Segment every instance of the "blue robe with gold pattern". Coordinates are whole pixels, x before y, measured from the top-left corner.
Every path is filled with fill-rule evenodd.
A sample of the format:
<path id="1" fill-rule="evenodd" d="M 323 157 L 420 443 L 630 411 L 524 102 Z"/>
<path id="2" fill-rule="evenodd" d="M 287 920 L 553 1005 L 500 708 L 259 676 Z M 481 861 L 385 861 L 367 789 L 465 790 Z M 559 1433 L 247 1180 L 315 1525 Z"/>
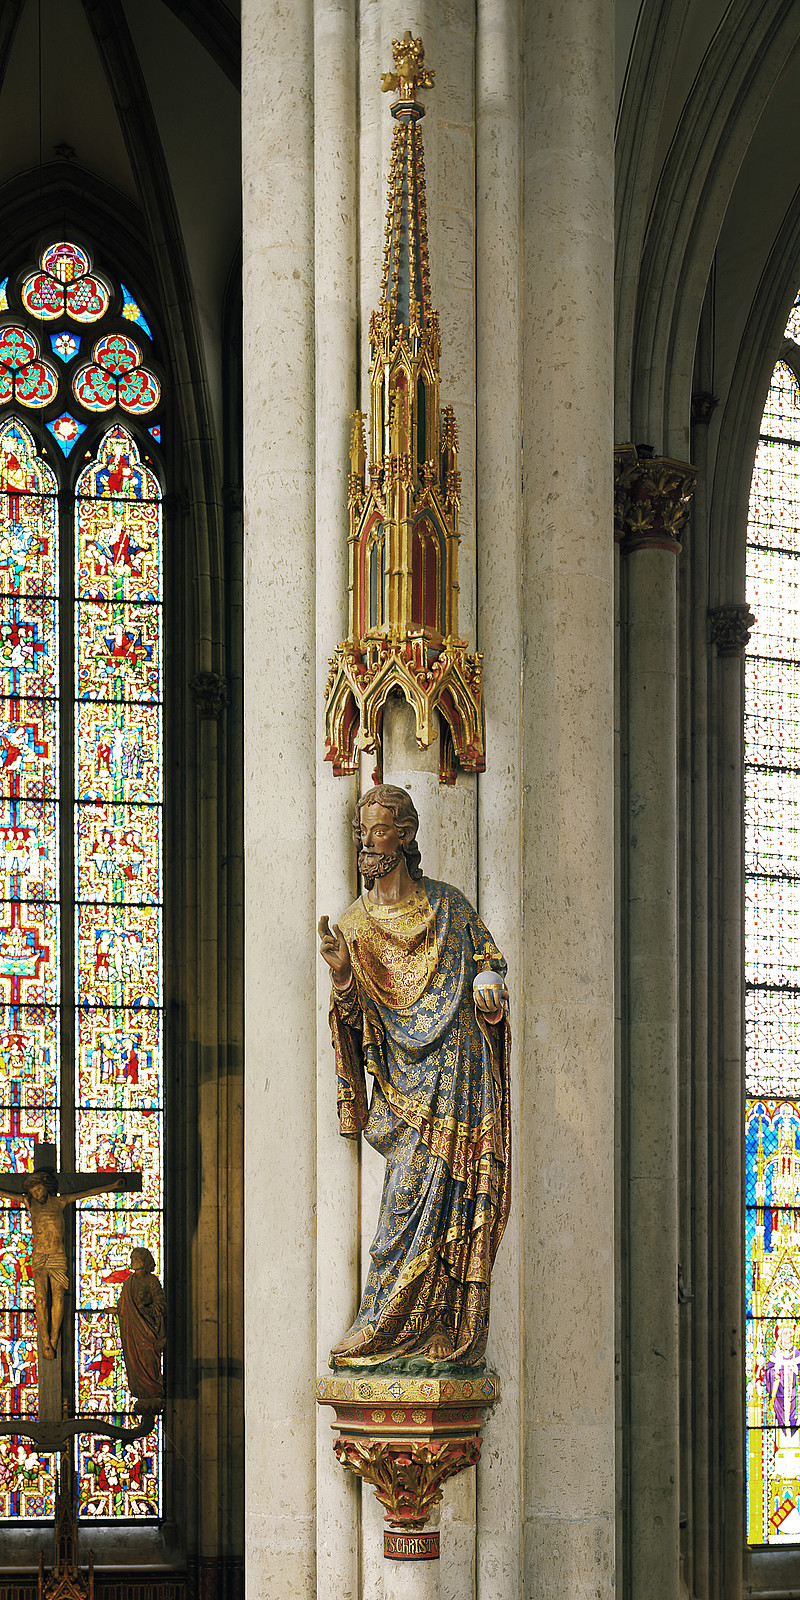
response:
<path id="1" fill-rule="evenodd" d="M 495 1024 L 477 1014 L 471 986 L 476 973 L 489 968 L 505 976 L 505 964 L 488 931 L 463 895 L 451 886 L 424 878 L 407 900 L 385 906 L 362 897 L 341 917 L 340 928 L 350 951 L 353 979 L 346 991 L 334 991 L 330 1017 L 336 1055 L 341 1132 L 352 1137 L 360 1131 L 386 1159 L 386 1173 L 371 1266 L 358 1316 L 346 1340 L 358 1335 L 357 1349 L 331 1359 L 350 1366 L 422 1354 L 433 1339 L 453 1350 L 448 1359 L 473 1365 L 483 1357 L 488 1327 L 490 1273 L 507 1218 L 510 1198 L 509 1030 L 506 1012 Z M 374 1077 L 372 1097 L 368 1111 L 365 1071 Z"/>

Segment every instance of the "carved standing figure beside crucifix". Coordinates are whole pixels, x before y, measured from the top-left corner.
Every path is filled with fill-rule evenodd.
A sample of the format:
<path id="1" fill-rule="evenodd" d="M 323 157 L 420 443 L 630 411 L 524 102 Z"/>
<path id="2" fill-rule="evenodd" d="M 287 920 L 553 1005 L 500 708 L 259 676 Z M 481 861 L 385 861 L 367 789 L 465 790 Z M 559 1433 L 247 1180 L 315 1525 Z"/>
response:
<path id="1" fill-rule="evenodd" d="M 101 1171 L 93 1172 L 58 1172 L 56 1146 L 42 1143 L 34 1146 L 34 1171 L 15 1174 L 0 1174 L 0 1196 L 23 1201 L 30 1217 L 33 1243 L 30 1265 L 34 1288 L 37 1341 L 38 1413 L 0 1417 L 0 1435 L 11 1434 L 33 1439 L 43 1452 L 59 1450 L 72 1435 L 99 1433 L 126 1440 L 144 1436 L 154 1425 L 154 1405 L 146 1402 L 140 1408 L 141 1422 L 133 1428 L 114 1425 L 104 1417 L 92 1415 L 69 1416 L 70 1400 L 64 1389 L 62 1370 L 63 1324 L 68 1290 L 73 1279 L 69 1235 L 65 1225 L 65 1209 L 80 1200 L 108 1192 L 141 1192 L 143 1176 L 136 1172 Z"/>

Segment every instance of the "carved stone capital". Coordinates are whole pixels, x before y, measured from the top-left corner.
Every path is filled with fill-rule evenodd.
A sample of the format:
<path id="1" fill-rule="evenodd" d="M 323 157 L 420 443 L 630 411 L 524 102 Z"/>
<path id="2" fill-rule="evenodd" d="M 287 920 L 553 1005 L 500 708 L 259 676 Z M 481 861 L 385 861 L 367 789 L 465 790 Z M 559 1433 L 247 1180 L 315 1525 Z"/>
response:
<path id="1" fill-rule="evenodd" d="M 623 444 L 614 448 L 614 541 L 621 544 L 625 537 L 626 527 L 626 519 L 631 475 L 638 465 L 638 457 L 635 448 L 629 444 Z"/>
<path id="2" fill-rule="evenodd" d="M 228 693 L 227 680 L 219 674 L 212 672 L 200 672 L 190 679 L 189 685 L 194 694 L 198 714 L 201 719 L 218 719 L 228 703 Z"/>
<path id="3" fill-rule="evenodd" d="M 647 447 L 624 445 L 615 448 L 615 537 L 627 553 L 642 549 L 663 549 L 678 555 L 681 548 L 681 536 L 687 521 L 696 477 L 696 468 L 690 464 L 650 454 Z"/>
<path id="4" fill-rule="evenodd" d="M 719 657 L 744 657 L 750 636 L 750 632 L 756 620 L 746 603 L 738 603 L 709 609 L 711 641 L 716 646 Z"/>

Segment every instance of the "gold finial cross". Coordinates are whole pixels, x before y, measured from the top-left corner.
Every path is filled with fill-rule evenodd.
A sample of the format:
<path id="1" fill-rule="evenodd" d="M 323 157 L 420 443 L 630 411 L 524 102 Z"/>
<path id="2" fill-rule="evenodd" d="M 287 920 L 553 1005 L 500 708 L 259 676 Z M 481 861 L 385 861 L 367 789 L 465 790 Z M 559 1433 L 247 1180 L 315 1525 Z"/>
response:
<path id="1" fill-rule="evenodd" d="M 382 74 L 381 87 L 383 92 L 399 92 L 400 100 L 413 101 L 419 89 L 432 87 L 434 83 L 434 72 L 424 68 L 424 48 L 421 39 L 413 39 L 410 31 L 406 30 L 402 40 L 393 40 L 392 46 L 395 72 Z"/>

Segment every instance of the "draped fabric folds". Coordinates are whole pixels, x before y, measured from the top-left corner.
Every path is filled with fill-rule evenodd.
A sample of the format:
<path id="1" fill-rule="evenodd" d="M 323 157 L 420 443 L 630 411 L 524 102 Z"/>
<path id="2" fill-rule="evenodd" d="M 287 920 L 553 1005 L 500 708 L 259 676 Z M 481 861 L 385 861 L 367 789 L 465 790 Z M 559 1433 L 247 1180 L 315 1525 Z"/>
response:
<path id="1" fill-rule="evenodd" d="M 483 1358 L 488 1330 L 490 1273 L 508 1215 L 510 1198 L 509 1024 L 506 1016 L 492 1024 L 477 1014 L 471 985 L 477 972 L 490 968 L 505 976 L 505 962 L 487 930 L 462 894 L 451 886 L 423 878 L 413 896 L 397 905 L 379 905 L 362 897 L 339 920 L 351 957 L 354 977 L 346 991 L 334 991 L 330 1016 L 335 1051 L 341 1133 L 353 1137 L 360 1131 L 386 1159 L 386 1172 L 372 1260 L 359 1313 L 347 1337 L 360 1335 L 357 1352 L 331 1356 L 338 1365 L 371 1365 L 395 1356 L 423 1355 L 433 1339 L 452 1348 L 451 1360 L 473 1365 Z M 367 1110 L 366 1073 L 373 1077 L 372 1100 Z"/>
<path id="2" fill-rule="evenodd" d="M 151 1272 L 140 1275 L 134 1272 L 124 1282 L 117 1305 L 117 1313 L 129 1390 L 141 1402 L 162 1403 L 164 1394 L 160 1362 L 166 1336 L 164 1291 L 158 1278 Z"/>

